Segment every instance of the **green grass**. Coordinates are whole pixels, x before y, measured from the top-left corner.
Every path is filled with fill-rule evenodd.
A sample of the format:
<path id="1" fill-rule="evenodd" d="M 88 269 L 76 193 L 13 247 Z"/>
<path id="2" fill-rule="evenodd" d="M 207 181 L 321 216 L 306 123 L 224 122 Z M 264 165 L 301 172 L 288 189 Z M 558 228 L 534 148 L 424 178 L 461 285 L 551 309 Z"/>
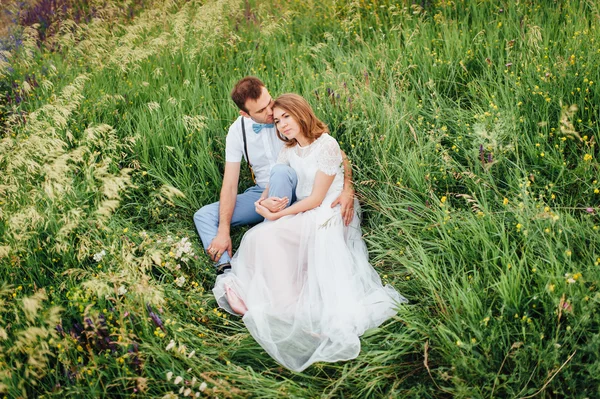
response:
<path id="1" fill-rule="evenodd" d="M 62 23 L 60 33 L 38 46 L 32 29 L 22 30 L 23 43 L 0 64 L 1 90 L 12 99 L 1 102 L 0 183 L 0 392 L 9 397 L 172 397 L 198 393 L 203 397 L 423 397 L 427 398 L 552 397 L 595 397 L 600 395 L 600 243 L 598 161 L 600 58 L 599 7 L 589 0 L 544 4 L 536 2 L 393 2 L 389 1 L 251 2 L 229 1 L 154 2 L 132 20 L 109 3 L 87 24 Z M 204 204 L 217 200 L 222 176 L 225 134 L 238 112 L 228 95 L 235 81 L 248 74 L 259 76 L 274 95 L 293 91 L 306 97 L 352 161 L 356 190 L 363 207 L 363 228 L 372 262 L 382 277 L 410 300 L 391 321 L 362 337 L 363 350 L 357 360 L 333 364 L 315 364 L 300 375 L 281 368 L 257 345 L 240 321 L 219 311 L 211 294 L 215 272 L 202 250 L 191 215 Z M 241 187 L 252 184 L 245 167 Z M 237 229 L 233 241 L 238 242 L 245 229 Z"/>

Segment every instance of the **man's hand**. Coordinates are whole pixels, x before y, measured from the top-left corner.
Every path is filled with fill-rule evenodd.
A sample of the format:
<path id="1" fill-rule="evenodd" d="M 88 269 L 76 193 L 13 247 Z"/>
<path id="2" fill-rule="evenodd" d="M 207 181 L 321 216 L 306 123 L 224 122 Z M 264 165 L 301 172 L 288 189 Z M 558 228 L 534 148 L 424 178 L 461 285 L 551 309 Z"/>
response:
<path id="1" fill-rule="evenodd" d="M 275 213 L 285 209 L 289 202 L 289 199 L 286 197 L 281 198 L 277 197 L 270 197 L 264 199 L 260 201 L 260 205 L 261 205 L 268 209 L 270 212 Z"/>
<path id="2" fill-rule="evenodd" d="M 331 207 L 333 208 L 339 204 L 341 207 L 341 215 L 344 223 L 347 227 L 352 220 L 354 215 L 354 195 L 355 193 L 353 188 L 345 188 L 337 199 L 332 203 Z"/>
<path id="3" fill-rule="evenodd" d="M 272 212 L 262 205 L 261 205 L 258 200 L 255 204 L 256 212 L 260 215 L 264 217 L 265 219 L 273 221 L 279 219 L 279 216 L 275 213 Z"/>
<path id="4" fill-rule="evenodd" d="M 211 244 L 207 247 L 207 252 L 212 261 L 218 261 L 225 252 L 226 250 L 231 258 L 232 254 L 232 243 L 230 235 L 225 233 L 218 233 L 216 237 L 212 240 Z"/>

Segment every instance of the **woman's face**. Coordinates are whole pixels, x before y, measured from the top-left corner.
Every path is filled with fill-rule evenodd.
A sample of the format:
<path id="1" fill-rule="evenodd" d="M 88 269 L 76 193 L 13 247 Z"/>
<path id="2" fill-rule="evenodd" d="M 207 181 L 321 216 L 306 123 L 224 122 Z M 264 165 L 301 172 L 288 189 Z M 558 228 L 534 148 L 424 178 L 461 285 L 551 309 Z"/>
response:
<path id="1" fill-rule="evenodd" d="M 273 110 L 274 123 L 279 132 L 284 136 L 289 139 L 295 139 L 299 142 L 303 141 L 304 136 L 301 131 L 300 125 L 298 123 L 288 112 L 281 108 L 275 107 Z"/>

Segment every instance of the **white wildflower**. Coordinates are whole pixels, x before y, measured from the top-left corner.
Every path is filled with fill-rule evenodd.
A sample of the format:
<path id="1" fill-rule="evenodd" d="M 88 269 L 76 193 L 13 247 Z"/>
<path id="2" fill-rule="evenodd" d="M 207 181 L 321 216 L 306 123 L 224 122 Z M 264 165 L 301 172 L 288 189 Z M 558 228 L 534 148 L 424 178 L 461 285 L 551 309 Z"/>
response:
<path id="1" fill-rule="evenodd" d="M 182 287 L 185 283 L 186 280 L 184 276 L 181 276 L 175 280 L 175 282 L 178 287 Z"/>
<path id="2" fill-rule="evenodd" d="M 128 291 L 124 285 L 121 285 L 118 289 L 118 294 L 121 295 L 125 295 L 127 292 Z"/>
<path id="3" fill-rule="evenodd" d="M 192 390 L 190 388 L 186 388 L 183 393 L 183 395 L 187 397 L 188 396 L 191 394 Z"/>
<path id="4" fill-rule="evenodd" d="M 167 372 L 166 376 L 168 381 L 170 381 L 173 375 L 173 373 L 174 372 L 171 371 Z M 172 340 L 171 342 L 173 342 Z"/>
<path id="5" fill-rule="evenodd" d="M 181 376 L 177 376 L 174 381 L 174 385 L 175 383 L 176 385 L 183 381 L 183 378 Z"/>
<path id="6" fill-rule="evenodd" d="M 93 255 L 93 257 L 94 261 L 99 262 L 101 261 L 106 254 L 106 252 L 105 250 L 101 250 L 101 251 Z"/>
<path id="7" fill-rule="evenodd" d="M 174 247 L 175 251 L 175 258 L 177 259 L 182 258 L 183 255 L 186 254 L 190 256 L 194 256 L 194 254 L 192 250 L 192 245 L 188 238 L 184 236 L 180 241 L 176 243 Z"/>
<path id="8" fill-rule="evenodd" d="M 174 340 L 171 340 L 165 349 L 167 350 L 165 351 L 169 351 L 176 345 Z"/>
<path id="9" fill-rule="evenodd" d="M 207 388 L 207 384 L 206 382 L 202 382 L 199 387 L 199 391 L 202 392 Z"/>

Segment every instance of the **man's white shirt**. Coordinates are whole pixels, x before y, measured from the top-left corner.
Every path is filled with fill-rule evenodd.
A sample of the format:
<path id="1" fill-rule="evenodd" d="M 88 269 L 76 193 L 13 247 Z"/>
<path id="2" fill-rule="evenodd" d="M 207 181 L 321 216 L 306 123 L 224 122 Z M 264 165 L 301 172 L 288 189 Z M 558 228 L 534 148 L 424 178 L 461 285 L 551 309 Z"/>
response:
<path id="1" fill-rule="evenodd" d="M 251 118 L 247 118 L 240 116 L 230 127 L 226 139 L 226 162 L 241 162 L 242 158 L 246 158 L 244 150 L 244 145 L 242 129 L 242 123 L 244 123 L 246 134 L 248 157 L 250 158 L 249 162 L 253 169 L 257 185 L 263 188 L 268 185 L 271 168 L 276 164 L 279 152 L 285 144 L 277 137 L 275 128 L 268 128 L 264 127 L 259 133 L 255 133 L 252 126 L 255 122 Z"/>

